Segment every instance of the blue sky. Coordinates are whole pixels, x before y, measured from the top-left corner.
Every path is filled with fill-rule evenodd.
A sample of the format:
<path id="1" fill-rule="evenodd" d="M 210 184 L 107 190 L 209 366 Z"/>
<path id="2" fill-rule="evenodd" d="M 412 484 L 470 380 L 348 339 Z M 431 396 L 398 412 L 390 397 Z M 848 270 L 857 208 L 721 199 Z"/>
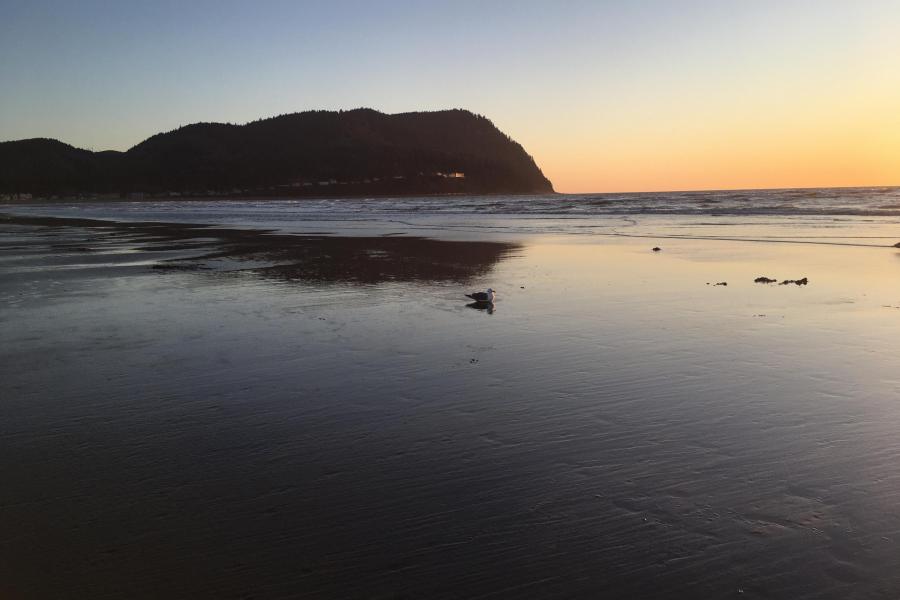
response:
<path id="1" fill-rule="evenodd" d="M 857 85 L 867 94 L 895 88 L 882 80 L 894 65 L 900 3 L 888 1 L 761 1 L 467 2 L 57 2 L 0 0 L 0 82 L 0 140 L 50 136 L 89 149 L 126 149 L 154 133 L 198 121 L 242 122 L 286 112 L 366 106 L 389 112 L 462 107 L 485 115 L 526 146 L 556 181 L 569 190 L 671 187 L 691 186 L 694 180 L 673 180 L 664 168 L 657 176 L 612 177 L 625 158 L 648 169 L 667 160 L 657 152 L 642 154 L 640 148 L 670 144 L 673 155 L 684 155 L 686 139 L 721 119 L 719 133 L 757 116 L 764 126 L 779 127 L 773 116 L 799 98 L 807 99 L 789 110 L 799 111 L 820 93 L 830 102 L 848 85 Z M 727 186 L 728 180 L 698 178 L 696 186 Z M 752 97 L 754 107 L 772 104 L 764 114 L 744 105 Z M 752 174 L 740 172 L 733 179 L 742 186 Z M 622 149 L 617 156 L 608 156 L 611 145 Z"/>

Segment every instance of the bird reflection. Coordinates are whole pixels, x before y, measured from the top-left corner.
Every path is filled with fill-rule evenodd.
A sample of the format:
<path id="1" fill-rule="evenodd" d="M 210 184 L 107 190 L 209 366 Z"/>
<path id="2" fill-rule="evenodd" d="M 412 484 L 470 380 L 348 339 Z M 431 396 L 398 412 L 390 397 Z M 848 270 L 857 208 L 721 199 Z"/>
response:
<path id="1" fill-rule="evenodd" d="M 489 302 L 476 301 L 466 304 L 467 307 L 478 310 L 485 311 L 489 314 L 493 314 L 495 309 L 494 302 Z"/>

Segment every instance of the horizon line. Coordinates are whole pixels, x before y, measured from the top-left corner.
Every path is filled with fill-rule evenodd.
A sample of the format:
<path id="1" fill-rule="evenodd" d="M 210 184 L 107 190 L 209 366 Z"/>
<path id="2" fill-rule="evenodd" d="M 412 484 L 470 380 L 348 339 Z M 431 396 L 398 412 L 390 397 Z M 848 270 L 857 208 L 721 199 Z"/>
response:
<path id="1" fill-rule="evenodd" d="M 639 194 L 662 193 L 700 193 L 723 192 L 783 191 L 818 190 L 857 190 L 881 188 L 886 189 L 900 189 L 900 184 L 873 184 L 867 185 L 823 186 L 809 186 L 765 187 L 756 188 L 752 187 L 717 188 L 673 189 L 627 190 L 605 191 L 563 192 L 554 191 L 553 194 L 560 195 L 611 194 Z"/>

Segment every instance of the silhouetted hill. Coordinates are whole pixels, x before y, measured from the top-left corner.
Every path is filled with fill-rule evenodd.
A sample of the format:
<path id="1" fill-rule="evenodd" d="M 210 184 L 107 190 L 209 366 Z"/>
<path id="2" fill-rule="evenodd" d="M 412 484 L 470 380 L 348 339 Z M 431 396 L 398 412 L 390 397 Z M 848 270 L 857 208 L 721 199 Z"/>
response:
<path id="1" fill-rule="evenodd" d="M 487 118 L 461 110 L 387 115 L 367 108 L 342 112 L 316 111 L 283 115 L 242 125 L 198 123 L 153 136 L 125 152 L 90 152 L 50 139 L 34 139 L 0 143 L 0 192 L 43 194 L 133 193 L 194 195 L 221 194 L 287 195 L 425 194 L 432 193 L 533 193 L 553 191 L 550 183 L 522 147 L 496 128 Z"/>

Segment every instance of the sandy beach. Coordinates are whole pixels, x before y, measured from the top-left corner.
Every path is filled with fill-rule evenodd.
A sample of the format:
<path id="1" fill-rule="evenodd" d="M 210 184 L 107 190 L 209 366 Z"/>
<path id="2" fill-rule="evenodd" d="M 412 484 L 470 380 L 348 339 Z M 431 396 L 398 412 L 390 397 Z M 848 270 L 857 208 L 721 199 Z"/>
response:
<path id="1" fill-rule="evenodd" d="M 41 216 L 35 214 L 0 218 L 0 473 L 0 595 L 7 597 L 282 597 L 461 598 L 516 597 L 877 598 L 900 594 L 898 351 L 900 347 L 900 251 L 889 247 L 896 224 L 841 225 L 813 229 L 779 218 L 641 218 L 632 229 L 598 219 L 589 235 L 534 230 L 514 218 L 514 229 L 458 227 L 458 215 L 431 223 L 350 221 L 345 230 L 309 221 L 306 234 L 268 227 Z M 499 293 L 492 311 L 469 308 L 463 293 L 491 287 Z"/>

